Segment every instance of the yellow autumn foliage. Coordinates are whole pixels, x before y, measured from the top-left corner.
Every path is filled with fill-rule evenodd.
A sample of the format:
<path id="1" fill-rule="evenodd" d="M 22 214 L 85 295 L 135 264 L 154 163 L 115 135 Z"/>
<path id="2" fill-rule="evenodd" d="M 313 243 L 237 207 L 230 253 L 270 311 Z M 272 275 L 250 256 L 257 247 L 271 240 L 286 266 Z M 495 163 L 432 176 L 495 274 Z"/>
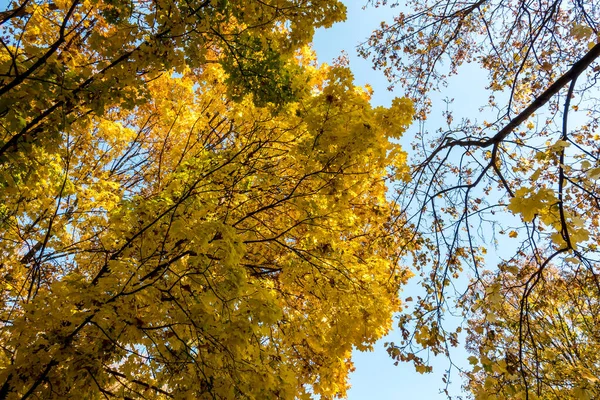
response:
<path id="1" fill-rule="evenodd" d="M 270 18 L 266 2 L 171 2 L 160 0 L 160 12 L 150 13 L 143 1 L 132 10 L 113 2 L 65 1 L 26 6 L 38 30 L 12 23 L 27 33 L 32 60 L 19 60 L 26 69 L 57 36 L 46 16 L 61 20 L 73 9 L 72 19 L 90 31 L 90 47 L 71 53 L 64 45 L 27 79 L 7 89 L 1 101 L 14 105 L 1 115 L 5 124 L 0 172 L 0 343 L 0 398 L 89 399 L 114 398 L 193 399 L 279 399 L 344 397 L 347 391 L 352 349 L 367 349 L 390 329 L 392 314 L 399 310 L 398 290 L 411 274 L 398 263 L 397 253 L 408 236 L 395 231 L 400 212 L 386 197 L 386 184 L 395 179 L 407 179 L 406 153 L 389 139 L 399 137 L 413 117 L 410 100 L 397 100 L 391 109 L 371 108 L 369 91 L 354 87 L 351 72 L 344 66 L 317 66 L 310 50 L 305 47 L 282 60 L 283 68 L 295 71 L 289 80 L 293 93 L 278 105 L 261 91 L 231 94 L 236 83 L 227 63 L 195 62 L 194 57 L 222 56 L 209 40 Z M 258 34 L 273 47 L 301 45 L 310 37 L 305 31 L 339 18 L 337 2 L 312 2 L 286 29 L 276 24 Z M 128 61 L 107 70 L 108 55 L 130 50 Z M 154 54 L 154 41 L 176 41 L 172 47 L 160 42 L 166 54 Z M 4 52 L 0 69 L 11 72 L 11 59 Z M 152 40 L 139 31 L 172 33 Z M 207 19 L 188 15 L 193 3 Z M 63 80 L 62 87 L 45 82 L 41 77 Z M 288 0 L 272 4 L 287 12 Z M 201 37 L 207 41 L 204 48 L 192 48 Z M 196 31 L 184 39 L 190 23 Z M 4 89 L 13 82 L 3 78 Z M 132 22 L 136 14 L 145 22 Z"/>

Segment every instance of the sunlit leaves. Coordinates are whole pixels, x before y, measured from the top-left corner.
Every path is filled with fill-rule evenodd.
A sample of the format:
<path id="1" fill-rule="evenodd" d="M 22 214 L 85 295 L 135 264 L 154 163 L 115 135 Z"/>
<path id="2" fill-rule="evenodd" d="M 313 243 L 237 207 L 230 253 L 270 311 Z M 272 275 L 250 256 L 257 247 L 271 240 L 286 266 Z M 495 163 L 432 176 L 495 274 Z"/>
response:
<path id="1" fill-rule="evenodd" d="M 523 297 L 529 286 L 525 280 L 533 272 L 531 266 L 521 264 L 518 273 L 512 274 L 500 273 L 496 276 L 487 275 L 482 281 L 497 287 L 503 299 L 497 303 L 498 310 L 497 317 L 492 321 L 484 317 L 484 311 L 481 307 L 469 323 L 468 332 L 468 344 L 478 356 L 471 356 L 472 371 L 468 373 L 469 387 L 477 398 L 513 399 L 517 396 L 544 399 L 576 399 L 597 397 L 599 389 L 596 364 L 598 343 L 597 335 L 593 332 L 597 317 L 596 302 L 585 296 L 594 296 L 594 277 L 583 269 L 576 274 L 561 274 L 555 266 L 549 266 L 545 272 L 545 280 L 539 282 L 537 290 L 527 297 Z M 518 333 L 523 323 L 527 327 L 527 334 Z M 527 356 L 519 361 L 519 348 Z"/>
<path id="2" fill-rule="evenodd" d="M 50 146 L 34 140 L 18 147 L 21 160 L 17 168 L 5 163 L 2 172 L 2 240 L 0 244 L 2 341 L 0 389 L 6 398 L 20 398 L 29 392 L 44 398 L 180 398 L 257 399 L 332 398 L 346 393 L 353 348 L 368 349 L 390 329 L 392 314 L 400 309 L 398 290 L 411 274 L 397 262 L 399 250 L 410 247 L 399 210 L 386 198 L 387 182 L 407 178 L 406 153 L 389 139 L 398 138 L 411 121 L 412 105 L 408 99 L 397 99 L 391 109 L 370 107 L 370 90 L 354 86 L 351 71 L 342 65 L 317 67 L 310 49 L 303 48 L 284 63 L 267 57 L 268 64 L 244 71 L 271 73 L 285 68 L 295 72 L 285 75 L 294 94 L 275 105 L 275 91 L 260 97 L 241 78 L 214 63 L 199 69 L 172 66 L 137 87 L 127 67 L 105 84 L 111 98 L 98 91 L 97 110 L 88 113 L 82 104 L 77 118 L 67 119 L 57 129 L 60 140 Z M 129 94 L 121 98 L 115 79 L 126 81 L 136 106 L 121 106 Z M 104 18 L 119 22 L 126 9 L 112 9 Z M 149 25 L 170 23 L 160 13 Z M 248 77 L 251 85 L 262 85 L 264 77 Z M 235 101 L 229 98 L 236 84 Z M 178 63 L 179 54 L 167 62 Z M 228 1 L 215 6 L 228 8 Z"/>
<path id="3" fill-rule="evenodd" d="M 149 95 L 146 85 L 161 74 L 182 73 L 187 70 L 200 75 L 207 66 L 214 63 L 224 65 L 230 74 L 229 89 L 236 97 L 244 95 L 238 89 L 255 92 L 257 101 L 283 103 L 292 100 L 294 90 L 290 85 L 295 50 L 311 41 L 315 27 L 328 26 L 344 17 L 345 7 L 336 1 L 316 1 L 306 5 L 287 0 L 270 3 L 259 1 L 211 1 L 205 0 L 130 2 L 72 0 L 68 1 L 27 1 L 20 7 L 14 2 L 17 12 L 7 11 L 6 32 L 0 52 L 1 93 L 0 112 L 4 129 L 0 137 L 0 156 L 3 161 L 18 162 L 20 150 L 28 151 L 28 143 L 35 142 L 53 150 L 58 142 L 60 129 L 89 114 L 102 116 L 114 109 L 131 110 L 146 100 Z"/>

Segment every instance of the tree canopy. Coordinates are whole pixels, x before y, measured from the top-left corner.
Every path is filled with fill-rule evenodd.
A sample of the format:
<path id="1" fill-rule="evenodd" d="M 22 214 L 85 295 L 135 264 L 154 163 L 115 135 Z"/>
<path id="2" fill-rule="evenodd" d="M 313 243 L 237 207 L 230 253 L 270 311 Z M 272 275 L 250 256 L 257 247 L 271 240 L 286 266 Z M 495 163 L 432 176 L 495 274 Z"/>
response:
<path id="1" fill-rule="evenodd" d="M 459 369 L 468 396 L 475 399 L 592 399 L 600 396 L 599 323 L 600 158 L 598 91 L 600 44 L 600 10 L 595 3 L 576 0 L 369 1 L 370 6 L 399 5 L 394 21 L 385 22 L 358 48 L 406 97 L 396 98 L 388 108 L 371 106 L 372 88 L 356 86 L 344 56 L 331 65 L 319 64 L 309 46 L 315 30 L 345 19 L 345 5 L 334 0 L 12 0 L 0 17 L 0 399 L 301 399 L 346 397 L 353 349 L 366 350 L 389 331 L 396 313 L 402 338 L 386 347 L 393 360 L 413 362 L 420 373 L 431 371 L 423 351 L 450 356 L 450 347 L 464 344 L 470 353 L 468 369 Z M 451 103 L 443 114 L 445 125 L 429 128 L 433 92 L 444 92 L 447 82 L 466 64 L 476 64 L 489 75 L 487 84 L 464 89 L 488 94 L 481 115 L 455 121 Z M 424 294 L 415 297 L 415 307 L 405 308 L 398 295 L 414 271 L 420 276 Z M 411 161 L 398 141 L 414 119 L 417 123 Z M 449 315 L 458 315 L 461 323 L 448 322 Z"/>
<path id="2" fill-rule="evenodd" d="M 419 257 L 425 294 L 418 302 L 414 313 L 401 316 L 405 341 L 391 346 L 389 352 L 399 360 L 420 359 L 416 354 L 421 347 L 447 355 L 449 346 L 456 345 L 465 328 L 467 343 L 473 353 L 472 370 L 462 371 L 469 381 L 466 387 L 478 399 L 534 399 L 597 398 L 599 391 L 596 314 L 600 288 L 600 272 L 598 268 L 600 147 L 597 134 L 600 111 L 598 107 L 599 33 L 600 10 L 595 2 L 567 1 L 409 1 L 405 3 L 385 0 L 369 2 L 376 6 L 388 4 L 401 8 L 392 21 L 383 24 L 360 46 L 361 55 L 372 59 L 375 67 L 384 71 L 393 86 L 403 89 L 415 102 L 421 127 L 414 144 L 417 157 L 411 167 L 412 181 L 398 188 L 398 199 L 412 216 L 406 218 L 424 235 L 426 251 Z M 447 124 L 430 129 L 426 121 L 432 108 L 431 91 L 444 93 L 449 77 L 460 73 L 463 64 L 475 64 L 488 73 L 487 85 L 465 87 L 464 97 L 475 91 L 488 94 L 488 102 L 481 104 L 482 115 L 455 121 L 451 103 L 443 115 Z M 461 314 L 465 322 L 456 329 L 444 322 L 449 313 Z M 500 259 L 499 263 L 487 254 L 490 248 Z"/>
<path id="3" fill-rule="evenodd" d="M 413 117 L 412 101 L 398 98 L 390 109 L 370 107 L 370 89 L 357 87 L 345 62 L 318 66 L 307 44 L 315 28 L 343 18 L 343 5 L 330 1 L 126 1 L 22 1 L 2 14 L 0 174 L 0 343 L 0 398 L 257 399 L 333 398 L 345 395 L 352 348 L 367 349 L 391 328 L 392 314 L 401 308 L 397 293 L 411 273 L 399 263 L 398 252 L 408 242 L 392 228 L 402 216 L 386 195 L 387 183 L 408 178 L 405 152 L 389 140 L 400 136 Z"/>

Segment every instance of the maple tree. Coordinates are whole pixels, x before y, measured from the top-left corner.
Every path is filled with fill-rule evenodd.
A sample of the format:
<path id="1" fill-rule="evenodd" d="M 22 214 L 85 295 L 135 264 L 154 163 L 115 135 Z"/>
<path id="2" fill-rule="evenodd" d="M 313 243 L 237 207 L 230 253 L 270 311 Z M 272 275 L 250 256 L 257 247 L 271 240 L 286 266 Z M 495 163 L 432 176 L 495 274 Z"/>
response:
<path id="1" fill-rule="evenodd" d="M 421 128 L 413 145 L 417 156 L 410 183 L 398 188 L 398 200 L 412 216 L 408 221 L 424 234 L 424 251 L 417 260 L 426 294 L 417 299 L 415 311 L 400 318 L 405 341 L 390 345 L 388 351 L 397 360 L 415 360 L 421 373 L 428 370 L 418 349 L 428 349 L 435 354 L 449 354 L 449 347 L 457 345 L 464 332 L 477 363 L 473 371 L 464 371 L 476 398 L 594 398 L 598 394 L 597 333 L 593 324 L 596 305 L 600 296 L 600 271 L 598 267 L 600 154 L 598 92 L 600 46 L 599 32 L 600 10 L 593 2 L 567 1 L 478 0 L 474 1 L 373 1 L 369 4 L 399 6 L 394 20 L 382 24 L 360 48 L 361 55 L 368 58 L 415 101 Z M 431 92 L 440 91 L 443 95 L 448 79 L 465 64 L 479 65 L 489 78 L 479 88 L 477 80 L 464 89 L 463 97 L 478 89 L 489 96 L 479 116 L 455 121 L 451 106 L 443 113 L 446 123 L 429 133 L 426 121 L 432 109 Z M 445 321 L 448 314 L 459 314 L 465 321 L 458 329 Z M 497 354 L 509 350 L 513 363 L 501 365 Z M 495 255 L 486 254 L 493 247 Z"/>
<path id="2" fill-rule="evenodd" d="M 60 139 L 60 128 L 89 113 L 100 115 L 114 107 L 131 109 L 146 100 L 145 84 L 163 73 L 182 73 L 186 67 L 198 75 L 210 63 L 219 63 L 230 73 L 230 90 L 241 88 L 255 92 L 256 102 L 283 101 L 289 99 L 293 91 L 290 80 L 291 71 L 286 70 L 285 59 L 293 56 L 295 50 L 310 41 L 315 28 L 331 24 L 344 18 L 345 7 L 337 1 L 315 1 L 308 4 L 285 0 L 272 2 L 252 1 L 167 0 L 143 1 L 80 0 L 42 1 L 25 0 L 21 2 L 13 1 L 0 17 L 3 27 L 1 60 L 2 64 L 0 116 L 5 120 L 0 157 L 14 163 L 20 148 L 32 142 L 43 143 L 49 148 Z"/>
<path id="3" fill-rule="evenodd" d="M 529 389 L 531 398 L 554 399 L 594 399 L 600 395 L 598 350 L 600 345 L 597 329 L 600 313 L 597 300 L 597 279 L 585 269 L 567 272 L 555 265 L 546 266 L 544 277 L 536 286 L 536 290 L 528 295 L 528 318 L 524 328 L 526 333 L 521 342 L 513 340 L 519 336 L 521 300 L 527 287 L 525 283 L 537 268 L 533 260 L 525 260 L 519 265 L 502 265 L 500 274 L 485 274 L 482 279 L 480 296 L 465 299 L 474 312 L 468 323 L 470 333 L 467 339 L 467 346 L 475 355 L 468 358 L 474 369 L 467 374 L 468 380 L 467 387 L 475 394 L 476 399 L 511 399 L 522 395 Z M 488 308 L 482 299 L 488 297 L 492 306 Z M 523 376 L 523 370 L 532 371 Z M 525 367 L 520 369 L 520 363 L 524 363 Z"/>
<path id="4" fill-rule="evenodd" d="M 401 308 L 397 293 L 411 273 L 398 262 L 398 249 L 411 246 L 396 224 L 403 219 L 397 206 L 386 198 L 387 183 L 409 179 L 405 153 L 395 141 L 412 121 L 412 101 L 397 98 L 390 108 L 370 107 L 370 89 L 356 87 L 345 63 L 317 66 L 313 53 L 305 46 L 315 28 L 343 18 L 343 6 L 333 1 L 50 1 L 22 1 L 0 14 L 3 26 L 0 59 L 1 124 L 0 147 L 0 399 L 135 398 L 283 399 L 344 397 L 353 348 L 366 349 L 390 329 L 392 314 Z"/>

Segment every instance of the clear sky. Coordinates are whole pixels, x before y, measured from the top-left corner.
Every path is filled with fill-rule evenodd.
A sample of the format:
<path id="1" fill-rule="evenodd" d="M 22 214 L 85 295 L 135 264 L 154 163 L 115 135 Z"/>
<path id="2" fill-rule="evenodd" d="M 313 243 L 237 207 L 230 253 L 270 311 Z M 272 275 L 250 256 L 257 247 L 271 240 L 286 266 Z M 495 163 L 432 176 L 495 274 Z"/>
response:
<path id="1" fill-rule="evenodd" d="M 374 352 L 355 352 L 353 356 L 356 370 L 349 378 L 352 386 L 348 396 L 349 400 L 430 400 L 447 399 L 440 391 L 443 386 L 442 377 L 449 362 L 441 356 L 431 362 L 434 369 L 433 373 L 421 375 L 409 364 L 394 366 L 383 345 L 387 341 L 400 342 L 400 333 L 396 330 L 376 344 Z M 348 19 L 343 23 L 338 23 L 331 28 L 318 30 L 314 39 L 314 45 L 319 61 L 330 63 L 344 51 L 348 54 L 356 83 L 360 85 L 368 83 L 374 88 L 373 105 L 389 105 L 394 97 L 402 95 L 401 89 L 391 92 L 387 90 L 389 84 L 381 72 L 373 70 L 371 62 L 358 57 L 356 51 L 357 44 L 364 41 L 382 20 L 389 20 L 401 10 L 382 7 L 378 9 L 371 7 L 363 8 L 367 0 L 344 0 L 348 10 Z M 446 123 L 441 114 L 445 106 L 441 100 L 447 96 L 454 99 L 454 118 L 471 117 L 478 113 L 478 107 L 486 103 L 487 95 L 484 90 L 473 93 L 469 90 L 475 84 L 483 89 L 486 85 L 484 73 L 475 65 L 469 65 L 462 68 L 457 76 L 452 79 L 442 95 L 433 95 L 433 110 L 426 124 L 429 132 Z M 415 277 L 401 294 L 402 298 L 418 295 L 420 287 Z M 453 371 L 449 394 L 460 395 L 461 379 L 457 376 L 457 372 Z M 453 354 L 453 361 L 461 365 L 469 365 L 466 361 L 467 355 L 464 350 L 458 349 Z M 407 131 L 402 142 L 407 149 L 417 128 L 416 124 Z"/>

